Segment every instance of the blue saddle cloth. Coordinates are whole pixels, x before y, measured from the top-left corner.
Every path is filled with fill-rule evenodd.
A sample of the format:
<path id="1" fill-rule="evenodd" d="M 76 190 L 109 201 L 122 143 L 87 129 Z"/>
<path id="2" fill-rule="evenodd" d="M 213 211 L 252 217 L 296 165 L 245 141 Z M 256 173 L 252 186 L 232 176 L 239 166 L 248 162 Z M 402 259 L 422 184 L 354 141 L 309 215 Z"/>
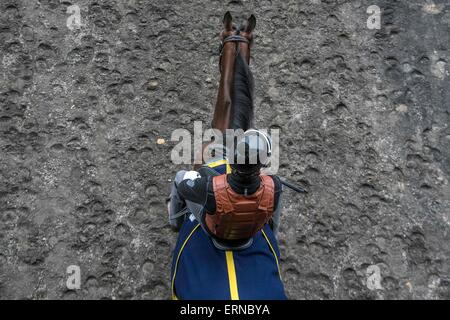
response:
<path id="1" fill-rule="evenodd" d="M 237 251 L 225 251 L 217 249 L 212 242 L 211 238 L 203 230 L 196 220 L 186 219 L 180 231 L 178 241 L 174 253 L 171 272 L 172 276 L 172 293 L 173 299 L 197 300 L 239 300 L 273 300 L 286 299 L 284 288 L 280 275 L 278 262 L 279 258 L 279 249 L 275 238 L 268 224 L 254 236 L 252 245 L 246 249 Z"/>

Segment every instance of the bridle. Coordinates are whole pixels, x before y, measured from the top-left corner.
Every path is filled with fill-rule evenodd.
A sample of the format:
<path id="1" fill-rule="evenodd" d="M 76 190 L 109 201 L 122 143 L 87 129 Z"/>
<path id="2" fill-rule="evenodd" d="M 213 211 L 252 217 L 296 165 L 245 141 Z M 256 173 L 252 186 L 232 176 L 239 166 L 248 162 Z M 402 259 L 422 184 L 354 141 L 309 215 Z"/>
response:
<path id="1" fill-rule="evenodd" d="M 222 60 L 224 45 L 229 42 L 233 42 L 236 43 L 236 56 L 239 54 L 240 48 L 238 44 L 242 42 L 242 43 L 246 43 L 250 45 L 250 41 L 246 38 L 245 37 L 240 35 L 241 28 L 240 27 L 236 29 L 236 34 L 231 35 L 226 37 L 220 44 L 219 49 L 219 65 L 220 73 L 222 70 Z"/>

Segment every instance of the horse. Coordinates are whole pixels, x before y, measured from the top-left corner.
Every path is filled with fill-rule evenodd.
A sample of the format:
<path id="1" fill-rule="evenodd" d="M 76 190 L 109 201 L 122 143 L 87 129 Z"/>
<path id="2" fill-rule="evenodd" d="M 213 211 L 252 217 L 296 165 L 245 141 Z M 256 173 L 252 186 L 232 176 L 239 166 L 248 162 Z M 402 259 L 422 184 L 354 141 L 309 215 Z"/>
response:
<path id="1" fill-rule="evenodd" d="M 286 299 L 279 265 L 280 253 L 276 239 L 268 223 L 253 238 L 250 246 L 239 250 L 221 249 L 216 246 L 208 234 L 203 230 L 193 214 L 188 213 L 179 231 L 178 239 L 174 251 L 171 270 L 172 299 L 201 300 L 205 299 L 234 300 L 242 300 Z M 211 126 L 224 133 L 227 129 L 241 129 L 245 131 L 253 126 L 254 110 L 253 100 L 254 96 L 254 81 L 252 73 L 249 67 L 250 61 L 250 51 L 253 40 L 253 33 L 256 23 L 256 18 L 252 15 L 242 24 L 238 26 L 234 25 L 230 12 L 226 12 L 223 19 L 223 30 L 220 35 L 221 41 L 219 65 L 220 75 L 219 88 Z M 219 174 L 229 173 L 229 167 L 225 161 L 214 161 L 203 165 Z M 203 145 L 203 149 L 208 146 L 209 142 Z"/>

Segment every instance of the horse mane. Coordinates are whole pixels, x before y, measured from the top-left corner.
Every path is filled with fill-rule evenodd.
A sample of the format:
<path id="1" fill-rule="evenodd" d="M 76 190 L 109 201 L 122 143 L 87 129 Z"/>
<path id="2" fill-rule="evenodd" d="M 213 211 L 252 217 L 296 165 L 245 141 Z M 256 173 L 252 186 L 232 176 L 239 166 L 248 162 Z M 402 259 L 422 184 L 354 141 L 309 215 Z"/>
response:
<path id="1" fill-rule="evenodd" d="M 253 75 L 248 65 L 241 54 L 238 54 L 235 60 L 234 76 L 232 100 L 232 114 L 231 129 L 241 129 L 245 131 L 252 127 L 253 123 L 254 109 L 253 98 L 254 100 L 254 80 Z"/>

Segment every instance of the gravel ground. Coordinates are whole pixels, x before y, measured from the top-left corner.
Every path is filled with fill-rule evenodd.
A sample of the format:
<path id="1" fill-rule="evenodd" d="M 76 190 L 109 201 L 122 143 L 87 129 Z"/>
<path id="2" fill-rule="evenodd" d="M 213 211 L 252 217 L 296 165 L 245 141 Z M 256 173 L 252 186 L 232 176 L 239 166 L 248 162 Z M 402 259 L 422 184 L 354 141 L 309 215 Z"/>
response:
<path id="1" fill-rule="evenodd" d="M 450 127 L 449 53 L 450 37 L 450 6 L 447 1 L 405 0 L 208 1 L 80 0 L 2 0 L 0 4 L 0 269 L 0 299 L 167 299 L 170 295 L 170 261 L 177 234 L 167 225 L 164 201 L 175 171 L 187 166 L 171 164 L 170 153 L 176 142 L 170 142 L 171 132 L 178 127 L 193 131 L 194 121 L 210 122 L 218 85 L 218 36 L 224 11 L 229 10 L 239 19 L 254 13 L 257 18 L 252 65 L 256 83 L 256 122 L 259 127 L 281 129 L 280 175 L 307 186 L 311 193 L 301 196 L 286 189 L 280 236 L 281 266 L 287 293 L 291 299 L 450 299 Z M 382 10 L 381 30 L 367 28 L 368 6 L 377 4 Z M 80 266 L 81 284 L 79 291 L 66 288 L 69 265 Z M 81 25 L 75 17 L 77 5 L 80 9 Z"/>

